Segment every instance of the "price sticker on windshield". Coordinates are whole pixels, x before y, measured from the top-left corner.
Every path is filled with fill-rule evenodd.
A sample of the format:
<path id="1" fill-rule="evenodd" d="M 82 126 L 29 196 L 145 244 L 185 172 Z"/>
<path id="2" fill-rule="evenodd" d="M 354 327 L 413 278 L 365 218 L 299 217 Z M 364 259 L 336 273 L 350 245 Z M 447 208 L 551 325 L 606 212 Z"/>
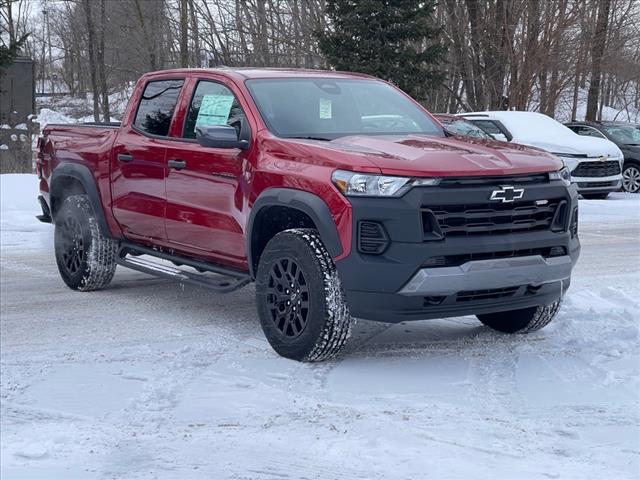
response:
<path id="1" fill-rule="evenodd" d="M 319 119 L 332 119 L 332 100 L 324 98 L 319 98 Z"/>

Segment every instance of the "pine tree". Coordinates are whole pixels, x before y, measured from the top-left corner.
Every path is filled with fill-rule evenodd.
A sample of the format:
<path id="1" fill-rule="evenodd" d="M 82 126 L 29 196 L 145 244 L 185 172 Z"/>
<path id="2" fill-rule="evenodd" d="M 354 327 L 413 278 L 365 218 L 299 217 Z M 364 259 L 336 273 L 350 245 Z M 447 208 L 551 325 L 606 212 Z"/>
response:
<path id="1" fill-rule="evenodd" d="M 317 32 L 320 48 L 330 64 L 338 70 L 356 71 L 373 75 L 392 82 L 418 100 L 425 100 L 430 89 L 442 81 L 445 75 L 437 68 L 446 51 L 446 47 L 438 42 L 440 28 L 433 25 L 433 17 L 435 0 L 418 1 L 414 0 L 327 0 L 326 11 L 332 25 L 332 31 Z"/>
<path id="2" fill-rule="evenodd" d="M 0 73 L 1 73 L 14 62 L 16 58 L 19 54 L 20 50 L 25 43 L 29 35 L 30 34 L 25 34 L 14 42 L 10 42 L 9 45 L 4 44 L 0 46 Z"/>

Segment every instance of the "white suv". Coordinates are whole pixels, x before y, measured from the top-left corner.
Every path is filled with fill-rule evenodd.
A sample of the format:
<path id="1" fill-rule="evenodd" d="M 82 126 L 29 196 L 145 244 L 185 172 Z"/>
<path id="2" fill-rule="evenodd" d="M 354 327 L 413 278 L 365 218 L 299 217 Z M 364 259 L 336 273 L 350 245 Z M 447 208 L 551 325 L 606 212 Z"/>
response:
<path id="1" fill-rule="evenodd" d="M 539 148 L 559 156 L 571 171 L 572 183 L 577 184 L 579 193 L 585 198 L 606 198 L 608 193 L 621 189 L 623 157 L 621 150 L 611 141 L 601 138 L 580 136 L 562 124 L 543 114 L 532 112 L 510 111 L 489 111 L 458 114 L 475 124 L 498 139 Z"/>

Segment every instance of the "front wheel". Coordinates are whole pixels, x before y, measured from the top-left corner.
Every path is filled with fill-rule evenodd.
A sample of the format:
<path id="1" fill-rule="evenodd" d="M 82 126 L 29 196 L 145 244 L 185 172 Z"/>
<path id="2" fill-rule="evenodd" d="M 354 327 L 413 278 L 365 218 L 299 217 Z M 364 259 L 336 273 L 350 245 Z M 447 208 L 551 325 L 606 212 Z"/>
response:
<path id="1" fill-rule="evenodd" d="M 336 269 L 316 230 L 310 229 L 292 229 L 278 233 L 267 244 L 260 258 L 256 278 L 256 297 L 259 317 L 265 336 L 275 351 L 284 357 L 300 361 L 322 361 L 336 356 L 349 338 L 353 321 L 350 315 Z"/>
<path id="2" fill-rule="evenodd" d="M 556 317 L 561 305 L 561 299 L 549 305 L 495 313 L 477 315 L 477 318 L 485 325 L 493 329 L 503 333 L 528 333 L 539 330 L 549 324 Z"/>
<path id="3" fill-rule="evenodd" d="M 632 193 L 636 193 L 640 192 L 640 164 L 632 163 L 626 163 L 623 169 L 622 176 L 622 184 L 624 192 Z"/>

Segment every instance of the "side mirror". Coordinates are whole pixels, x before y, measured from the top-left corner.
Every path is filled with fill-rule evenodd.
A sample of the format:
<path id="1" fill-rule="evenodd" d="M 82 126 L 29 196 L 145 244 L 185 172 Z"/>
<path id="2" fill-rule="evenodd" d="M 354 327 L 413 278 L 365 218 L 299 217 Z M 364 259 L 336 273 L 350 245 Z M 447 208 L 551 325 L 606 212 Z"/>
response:
<path id="1" fill-rule="evenodd" d="M 204 147 L 217 148 L 232 149 L 236 148 L 244 150 L 249 148 L 250 143 L 246 138 L 239 138 L 238 134 L 235 128 L 231 126 L 224 125 L 222 126 L 201 126 L 196 128 L 196 139 L 199 144 Z M 245 127 L 244 123 L 241 127 Z M 247 128 L 241 128 L 242 130 Z M 243 132 L 241 131 L 241 137 Z"/>

